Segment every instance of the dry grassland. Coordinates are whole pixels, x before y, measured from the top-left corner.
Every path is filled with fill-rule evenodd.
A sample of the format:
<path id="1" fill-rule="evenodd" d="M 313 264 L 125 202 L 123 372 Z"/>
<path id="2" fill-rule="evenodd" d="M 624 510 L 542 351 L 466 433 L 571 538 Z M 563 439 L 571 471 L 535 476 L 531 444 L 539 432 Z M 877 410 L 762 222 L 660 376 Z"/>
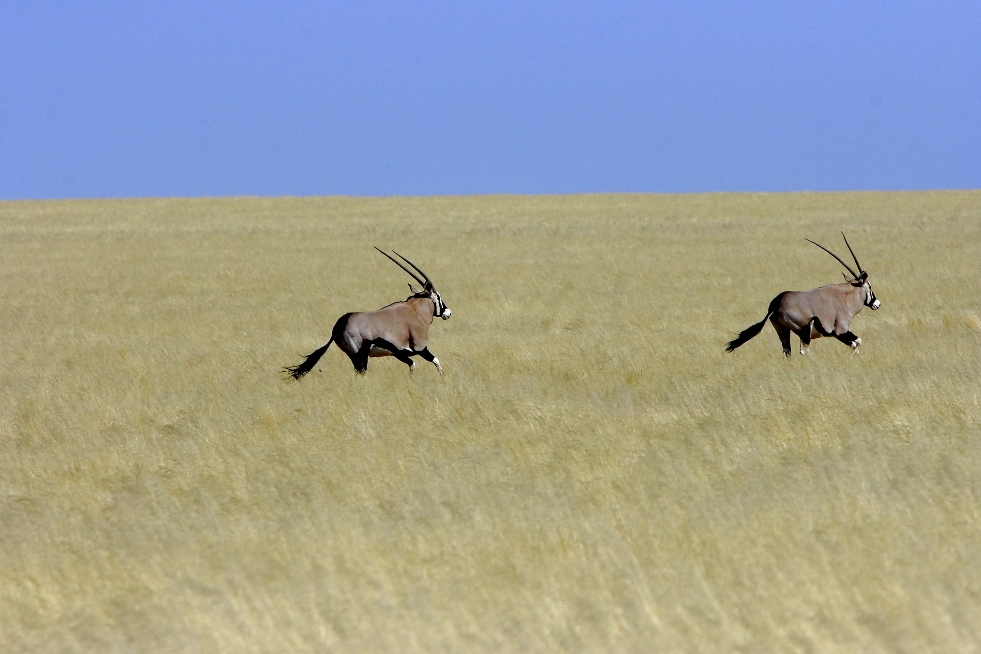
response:
<path id="1" fill-rule="evenodd" d="M 418 198 L 182 199 L 0 203 L 0 652 L 967 652 L 981 649 L 981 192 Z M 398 249 L 428 271 L 454 315 L 432 325 L 430 345 L 446 374 L 421 361 L 413 375 L 395 359 L 373 359 L 361 378 L 336 348 L 301 383 L 284 381 L 280 370 L 327 341 L 334 320 L 347 311 L 373 309 L 407 296 L 407 277 L 371 246 Z M 729 356 L 722 349 L 734 333 L 761 319 L 773 295 L 840 281 L 838 264 L 803 238 L 843 251 L 838 230 L 845 229 L 883 304 L 879 312 L 862 311 L 851 326 L 864 340 L 860 357 L 830 338 L 785 361 L 772 327 Z"/>

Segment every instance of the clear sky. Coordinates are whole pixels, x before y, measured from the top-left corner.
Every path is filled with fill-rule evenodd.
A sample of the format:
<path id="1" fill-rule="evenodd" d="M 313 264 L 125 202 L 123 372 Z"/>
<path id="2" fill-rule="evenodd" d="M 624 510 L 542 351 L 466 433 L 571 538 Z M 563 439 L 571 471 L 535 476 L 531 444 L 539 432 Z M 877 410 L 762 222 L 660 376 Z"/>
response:
<path id="1" fill-rule="evenodd" d="M 981 1 L 712 2 L 302 1 L 0 0 L 0 199 L 86 197 L 277 195 L 415 195 L 524 193 L 950 189 L 981 188 Z"/>

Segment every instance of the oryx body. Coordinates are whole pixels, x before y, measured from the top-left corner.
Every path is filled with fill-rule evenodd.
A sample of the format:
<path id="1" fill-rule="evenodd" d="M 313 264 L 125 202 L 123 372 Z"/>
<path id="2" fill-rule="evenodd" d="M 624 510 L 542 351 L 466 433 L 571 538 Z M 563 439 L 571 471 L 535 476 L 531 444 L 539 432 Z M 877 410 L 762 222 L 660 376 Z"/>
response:
<path id="1" fill-rule="evenodd" d="M 847 244 L 860 273 L 854 271 L 838 257 L 822 246 L 811 241 L 833 256 L 851 273 L 852 277 L 843 283 L 824 286 L 807 291 L 786 291 L 779 294 L 771 301 L 766 314 L 760 322 L 742 331 L 736 338 L 727 344 L 726 352 L 732 351 L 759 334 L 768 319 L 776 330 L 786 356 L 791 355 L 790 332 L 797 334 L 801 342 L 801 353 L 806 354 L 811 340 L 822 337 L 833 337 L 857 351 L 862 340 L 848 329 L 852 320 L 866 305 L 873 310 L 879 309 L 879 303 L 868 281 L 868 273 L 862 269 L 846 240 Z"/>
<path id="2" fill-rule="evenodd" d="M 444 320 L 450 317 L 451 311 L 444 303 L 428 277 L 407 259 L 395 253 L 421 274 L 422 280 L 389 255 L 378 250 L 401 267 L 424 287 L 418 290 L 409 285 L 413 294 L 404 301 L 394 303 L 375 311 L 346 313 L 335 322 L 330 340 L 322 347 L 308 355 L 301 364 L 284 369 L 289 375 L 298 380 L 313 368 L 333 342 L 351 359 L 357 373 L 366 372 L 369 357 L 393 356 L 413 369 L 415 364 L 411 357 L 418 356 L 431 363 L 442 373 L 442 369 L 438 359 L 428 350 L 428 331 L 434 317 L 438 316 Z"/>

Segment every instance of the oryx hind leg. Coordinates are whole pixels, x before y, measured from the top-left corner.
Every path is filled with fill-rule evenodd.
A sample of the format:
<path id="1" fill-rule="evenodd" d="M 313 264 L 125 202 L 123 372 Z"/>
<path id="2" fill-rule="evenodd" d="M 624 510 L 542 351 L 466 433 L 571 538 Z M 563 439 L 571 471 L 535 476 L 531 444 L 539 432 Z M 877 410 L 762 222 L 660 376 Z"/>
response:
<path id="1" fill-rule="evenodd" d="M 791 344 L 790 340 L 791 330 L 785 326 L 777 324 L 774 324 L 776 331 L 781 343 L 784 355 L 787 357 L 791 357 Z"/>
<path id="2" fill-rule="evenodd" d="M 392 353 L 395 358 L 409 366 L 409 372 L 411 373 L 414 371 L 415 363 L 411 358 L 411 356 L 402 351 L 396 351 Z"/>
<path id="3" fill-rule="evenodd" d="M 442 374 L 442 369 L 440 364 L 438 360 L 428 349 L 427 347 L 417 353 L 424 358 L 423 359 L 429 362 L 434 364 L 438 371 Z"/>
<path id="4" fill-rule="evenodd" d="M 800 340 L 800 354 L 803 356 L 808 356 L 810 350 L 808 350 L 811 340 L 811 330 L 812 332 L 811 324 L 817 321 L 817 318 L 814 319 L 798 331 L 797 334 Z"/>
<path id="5" fill-rule="evenodd" d="M 370 344 L 364 343 L 359 351 L 352 353 L 348 353 L 349 358 L 350 358 L 356 372 L 360 375 L 364 374 L 366 372 L 368 363 L 370 348 Z"/>

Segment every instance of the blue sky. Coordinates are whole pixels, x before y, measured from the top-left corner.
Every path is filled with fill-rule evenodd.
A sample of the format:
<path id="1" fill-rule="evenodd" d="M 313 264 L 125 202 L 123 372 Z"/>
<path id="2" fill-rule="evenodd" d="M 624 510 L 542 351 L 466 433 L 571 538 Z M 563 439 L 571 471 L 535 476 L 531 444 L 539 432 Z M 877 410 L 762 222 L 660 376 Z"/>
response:
<path id="1" fill-rule="evenodd" d="M 304 2 L 0 1 L 0 199 L 86 197 L 277 195 L 418 195 L 523 193 L 954 189 L 981 188 L 981 2 L 614 2 Z"/>

